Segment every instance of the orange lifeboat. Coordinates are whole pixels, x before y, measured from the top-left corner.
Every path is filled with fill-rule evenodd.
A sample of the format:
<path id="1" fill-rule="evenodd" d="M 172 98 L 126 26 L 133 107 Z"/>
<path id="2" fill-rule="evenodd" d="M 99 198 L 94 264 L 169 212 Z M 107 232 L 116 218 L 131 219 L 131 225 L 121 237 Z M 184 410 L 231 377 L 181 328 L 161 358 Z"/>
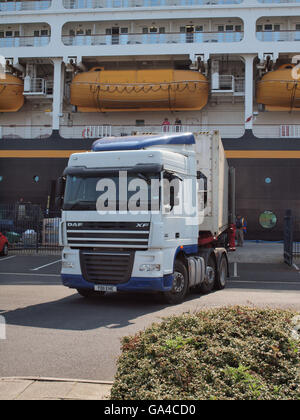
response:
<path id="1" fill-rule="evenodd" d="M 208 81 L 201 73 L 189 70 L 159 69 L 135 70 L 104 70 L 99 67 L 94 67 L 90 71 L 77 74 L 74 78 L 71 84 L 71 104 L 77 106 L 78 111 L 85 112 L 128 111 L 150 111 L 173 110 L 200 110 L 206 105 L 208 98 Z"/>
<path id="2" fill-rule="evenodd" d="M 256 98 L 258 104 L 262 104 L 265 106 L 265 110 L 270 111 L 283 111 L 300 110 L 300 79 L 294 78 L 293 73 L 294 64 L 284 64 L 276 70 L 266 73 L 258 83 L 257 85 Z"/>
<path id="3" fill-rule="evenodd" d="M 9 74 L 4 74 L 2 78 L 0 74 L 0 112 L 15 112 L 19 110 L 23 106 L 24 102 L 24 98 L 23 93 L 24 89 L 24 85 L 23 81 L 19 78 Z"/>

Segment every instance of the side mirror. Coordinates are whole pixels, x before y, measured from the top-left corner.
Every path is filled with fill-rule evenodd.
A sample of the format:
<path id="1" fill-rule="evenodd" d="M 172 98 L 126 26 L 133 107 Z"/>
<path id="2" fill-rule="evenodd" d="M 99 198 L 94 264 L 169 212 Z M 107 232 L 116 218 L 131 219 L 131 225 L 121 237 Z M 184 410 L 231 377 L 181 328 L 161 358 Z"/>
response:
<path id="1" fill-rule="evenodd" d="M 55 201 L 55 205 L 57 209 L 61 209 L 62 207 L 64 194 L 65 188 L 65 184 L 66 182 L 65 177 L 59 177 L 56 182 L 56 188 Z"/>

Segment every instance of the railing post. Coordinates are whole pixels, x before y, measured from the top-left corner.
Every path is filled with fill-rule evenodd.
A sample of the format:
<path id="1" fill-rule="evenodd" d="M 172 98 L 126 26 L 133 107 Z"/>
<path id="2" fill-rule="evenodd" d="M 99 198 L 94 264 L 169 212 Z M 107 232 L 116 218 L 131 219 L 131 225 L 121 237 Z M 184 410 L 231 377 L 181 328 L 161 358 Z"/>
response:
<path id="1" fill-rule="evenodd" d="M 292 212 L 289 208 L 285 213 L 284 222 L 284 262 L 289 265 L 291 266 L 293 263 L 293 221 Z"/>

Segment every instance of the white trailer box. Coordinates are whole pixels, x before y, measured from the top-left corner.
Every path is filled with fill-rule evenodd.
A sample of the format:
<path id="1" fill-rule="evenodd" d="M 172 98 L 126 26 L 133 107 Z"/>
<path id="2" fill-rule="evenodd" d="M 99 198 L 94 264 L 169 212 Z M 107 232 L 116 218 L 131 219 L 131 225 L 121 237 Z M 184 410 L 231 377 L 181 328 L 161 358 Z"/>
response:
<path id="1" fill-rule="evenodd" d="M 206 193 L 200 192 L 199 197 L 199 210 L 204 207 L 204 219 L 199 217 L 199 220 L 203 220 L 199 225 L 199 231 L 206 232 L 210 232 L 214 236 L 218 236 L 228 228 L 229 184 L 229 169 L 221 139 L 218 130 L 211 132 L 194 133 L 196 144 L 196 150 L 197 170 L 203 173 L 207 179 Z"/>

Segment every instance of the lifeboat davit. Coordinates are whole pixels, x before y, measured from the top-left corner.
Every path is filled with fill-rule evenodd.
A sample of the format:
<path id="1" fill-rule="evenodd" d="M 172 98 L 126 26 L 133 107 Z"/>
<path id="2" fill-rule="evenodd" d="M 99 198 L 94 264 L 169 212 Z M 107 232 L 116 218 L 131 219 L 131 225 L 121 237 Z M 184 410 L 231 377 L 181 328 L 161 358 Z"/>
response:
<path id="1" fill-rule="evenodd" d="M 15 112 L 19 110 L 23 106 L 24 102 L 24 97 L 23 93 L 24 89 L 24 85 L 23 80 L 17 77 L 10 74 L 4 74 L 2 77 L 0 73 L 0 112 Z"/>
<path id="2" fill-rule="evenodd" d="M 77 74 L 74 78 L 71 84 L 71 104 L 77 106 L 78 111 L 85 112 L 128 111 L 194 110 L 200 110 L 206 105 L 208 98 L 208 81 L 201 73 L 189 70 L 159 69 L 135 70 L 104 70 L 99 67 L 94 67 L 90 71 Z"/>
<path id="3" fill-rule="evenodd" d="M 258 104 L 263 104 L 268 111 L 283 111 L 300 110 L 300 79 L 297 79 L 297 73 L 293 72 L 294 64 L 284 64 L 276 70 L 266 73 L 258 83 L 257 86 L 256 99 Z"/>

